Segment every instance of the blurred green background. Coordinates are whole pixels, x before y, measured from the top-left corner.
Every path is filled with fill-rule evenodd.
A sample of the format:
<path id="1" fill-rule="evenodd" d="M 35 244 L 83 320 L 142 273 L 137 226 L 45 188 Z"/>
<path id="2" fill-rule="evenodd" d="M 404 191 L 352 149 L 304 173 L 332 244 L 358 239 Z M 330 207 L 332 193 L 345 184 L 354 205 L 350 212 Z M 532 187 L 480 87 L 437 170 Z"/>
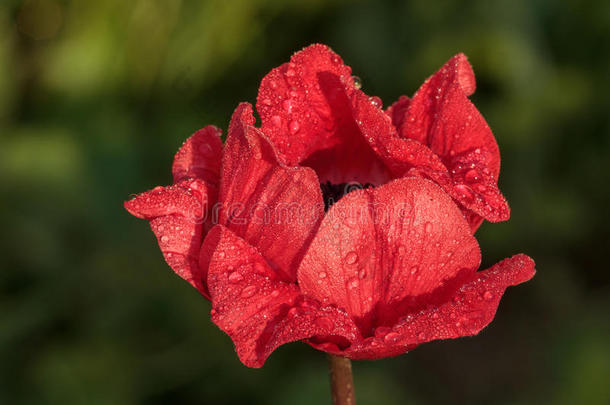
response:
<path id="1" fill-rule="evenodd" d="M 354 364 L 358 404 L 610 404 L 610 307 L 608 255 L 610 251 L 610 2 L 604 0 L 583 2 L 574 0 L 387 1 L 177 0 L 20 1 L 2 0 L 0 7 L 0 221 L 2 228 L 0 287 L 0 404 L 330 404 L 324 355 L 299 342 L 279 348 L 261 370 L 248 369 L 239 362 L 229 339 L 209 321 L 210 304 L 168 269 L 146 222 L 127 215 L 121 204 L 132 193 L 169 183 L 173 153 L 194 130 L 211 123 L 226 129 L 231 112 L 240 100 L 254 102 L 258 85 L 265 72 L 287 60 L 293 52 L 315 41 L 329 44 L 354 68 L 368 94 L 381 96 L 387 105 L 402 94 L 411 95 L 427 77 L 458 51 L 466 52 L 476 72 L 479 87 L 473 99 L 494 131 L 502 152 L 501 187 L 512 206 L 512 220 L 501 224 L 484 224 L 478 233 L 486 266 L 520 251 L 536 259 L 538 272 L 533 281 L 508 291 L 493 323 L 476 338 L 429 343 L 402 357 Z"/>

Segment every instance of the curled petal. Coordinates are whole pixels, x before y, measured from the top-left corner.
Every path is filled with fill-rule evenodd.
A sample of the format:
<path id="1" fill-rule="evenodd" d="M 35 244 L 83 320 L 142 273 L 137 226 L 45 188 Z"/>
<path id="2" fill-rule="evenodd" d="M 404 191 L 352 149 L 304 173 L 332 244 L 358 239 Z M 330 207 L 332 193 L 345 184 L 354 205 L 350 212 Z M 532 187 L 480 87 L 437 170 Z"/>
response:
<path id="1" fill-rule="evenodd" d="M 448 195 L 432 182 L 419 178 L 403 178 L 374 189 L 359 190 L 348 194 L 330 208 L 298 270 L 299 285 L 304 294 L 320 301 L 343 308 L 354 318 L 365 336 L 374 324 L 389 324 L 416 307 L 441 285 L 461 273 L 474 273 L 480 262 L 480 250 L 461 212 Z"/>
<path id="2" fill-rule="evenodd" d="M 352 321 L 344 312 L 332 307 L 322 308 L 317 302 L 302 296 L 297 285 L 281 281 L 257 250 L 225 227 L 218 225 L 210 231 L 204 242 L 201 261 L 209 264 L 208 281 L 212 303 L 212 321 L 233 339 L 239 359 L 249 367 L 261 367 L 269 355 L 279 346 L 286 343 L 299 340 L 318 337 L 338 350 L 340 345 L 345 348 L 352 341 L 358 340 L 358 331 Z"/>
<path id="3" fill-rule="evenodd" d="M 308 168 L 289 167 L 280 162 L 273 144 L 254 126 L 251 105 L 242 103 L 235 112 L 230 127 L 223 160 L 220 199 L 222 206 L 219 222 L 259 250 L 271 266 L 288 280 L 296 280 L 296 269 L 324 213 L 324 207 L 318 179 L 314 171 Z"/>
<path id="4" fill-rule="evenodd" d="M 262 129 L 276 145 L 288 164 L 295 165 L 316 151 L 329 148 L 337 143 L 336 129 L 343 117 L 338 116 L 333 105 L 346 89 L 350 90 L 354 88 L 350 67 L 344 64 L 341 58 L 325 45 L 314 44 L 294 54 L 290 61 L 271 71 L 261 82 L 256 107 L 262 121 Z"/>
<path id="5" fill-rule="evenodd" d="M 435 74 L 426 81 L 408 103 L 399 100 L 392 110 L 392 117 L 401 138 L 414 140 L 431 149 L 434 154 L 438 155 L 448 170 L 449 179 L 439 181 L 439 176 L 448 177 L 436 168 L 437 176 L 429 176 L 443 186 L 463 207 L 473 229 L 477 228 L 481 221 L 479 216 L 492 222 L 507 220 L 510 214 L 509 206 L 497 187 L 500 164 L 499 150 L 492 132 L 482 116 L 468 98 L 475 90 L 474 73 L 464 54 L 458 54 L 450 60 Z M 473 187 L 465 176 L 470 168 L 478 171 L 477 185 Z M 417 169 L 421 172 L 429 171 L 429 166 L 420 165 Z"/>
<path id="6" fill-rule="evenodd" d="M 525 255 L 519 254 L 502 261 L 489 269 L 471 274 L 454 294 L 441 304 L 435 305 L 404 317 L 392 327 L 382 327 L 377 329 L 373 337 L 367 339 L 360 345 L 353 345 L 343 354 L 354 359 L 376 359 L 390 355 L 397 355 L 410 350 L 418 345 L 432 340 L 447 339 L 476 335 L 491 322 L 494 317 L 501 298 L 507 287 L 517 285 L 531 279 L 535 273 L 533 260 Z"/>
<path id="7" fill-rule="evenodd" d="M 174 183 L 190 178 L 195 178 L 203 180 L 209 185 L 217 187 L 219 182 L 219 176 L 222 153 L 222 142 L 220 137 L 222 132 L 219 128 L 211 125 L 199 130 L 186 140 L 175 156 L 172 168 Z"/>
<path id="8" fill-rule="evenodd" d="M 166 187 L 158 187 L 150 191 L 139 194 L 133 199 L 124 203 L 125 208 L 133 215 L 150 221 L 151 228 L 156 236 L 161 250 L 169 266 L 181 277 L 198 289 L 203 295 L 207 296 L 207 289 L 203 280 L 205 275 L 198 265 L 199 253 L 208 216 L 208 186 L 200 180 L 186 180 L 174 185 Z"/>

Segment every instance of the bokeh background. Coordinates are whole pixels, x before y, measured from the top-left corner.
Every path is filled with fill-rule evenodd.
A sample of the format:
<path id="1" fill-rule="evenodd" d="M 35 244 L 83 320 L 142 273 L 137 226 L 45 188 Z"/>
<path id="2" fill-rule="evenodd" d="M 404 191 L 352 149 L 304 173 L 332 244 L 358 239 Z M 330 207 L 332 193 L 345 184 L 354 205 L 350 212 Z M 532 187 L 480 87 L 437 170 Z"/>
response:
<path id="1" fill-rule="evenodd" d="M 354 363 L 358 404 L 610 404 L 610 296 L 608 255 L 610 251 L 610 3 L 606 1 L 549 0 L 409 1 L 160 0 L 30 1 L 2 0 L 0 7 L 0 395 L 1 404 L 330 404 L 324 355 L 299 342 L 278 349 L 260 371 L 246 368 L 237 359 L 230 340 L 209 321 L 210 304 L 166 267 L 147 223 L 127 215 L 121 204 L 132 193 L 169 183 L 172 154 L 193 131 L 210 123 L 226 129 L 232 110 L 240 100 L 254 102 L 258 85 L 265 72 L 287 60 L 293 52 L 315 41 L 329 44 L 354 68 L 368 94 L 381 96 L 387 105 L 402 94 L 412 95 L 424 79 L 460 50 L 468 55 L 476 73 L 479 87 L 473 98 L 494 131 L 502 152 L 501 187 L 512 206 L 512 220 L 501 224 L 484 224 L 478 233 L 486 266 L 520 251 L 535 257 L 538 273 L 532 282 L 508 290 L 494 322 L 477 337 L 430 343 L 398 358 Z"/>

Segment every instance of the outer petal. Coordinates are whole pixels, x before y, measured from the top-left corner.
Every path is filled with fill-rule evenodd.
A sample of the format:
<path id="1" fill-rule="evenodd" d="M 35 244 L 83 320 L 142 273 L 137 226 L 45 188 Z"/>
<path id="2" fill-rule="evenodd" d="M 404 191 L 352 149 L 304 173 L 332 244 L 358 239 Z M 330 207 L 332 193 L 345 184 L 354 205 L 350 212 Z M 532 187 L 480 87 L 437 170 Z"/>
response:
<path id="1" fill-rule="evenodd" d="M 242 103 L 235 111 L 230 127 L 223 160 L 220 199 L 222 206 L 219 222 L 252 245 L 258 248 L 270 265 L 288 280 L 296 280 L 296 269 L 324 213 L 324 207 L 318 179 L 314 171 L 308 168 L 288 167 L 279 162 L 274 146 L 262 133 L 253 127 L 254 122 L 251 105 Z"/>
<path id="2" fill-rule="evenodd" d="M 500 164 L 499 150 L 493 134 L 482 116 L 468 98 L 475 90 L 475 80 L 472 68 L 463 54 L 458 54 L 451 59 L 435 74 L 424 83 L 405 108 L 405 102 L 397 102 L 398 106 L 392 109 L 394 121 L 402 138 L 415 140 L 427 146 L 440 157 L 449 171 L 449 180 L 439 182 L 464 208 L 492 222 L 507 220 L 510 214 L 508 206 L 497 186 Z M 468 169 L 475 169 L 479 174 L 464 178 Z M 473 216 L 471 224 L 475 230 L 481 220 Z M 475 150 L 480 155 L 474 156 Z"/>
<path id="3" fill-rule="evenodd" d="M 262 131 L 267 134 L 290 165 L 300 164 L 313 168 L 322 182 L 329 181 L 334 184 L 353 182 L 379 184 L 386 182 L 389 178 L 387 170 L 363 139 L 354 120 L 350 100 L 351 95 L 356 91 L 349 67 L 343 64 L 342 60 L 325 45 L 313 45 L 293 55 L 290 62 L 275 69 L 263 79 L 256 104 L 262 120 Z"/>
<path id="4" fill-rule="evenodd" d="M 233 339 L 240 361 L 250 367 L 261 367 L 271 352 L 281 345 L 293 341 L 316 337 L 325 341 L 330 350 L 340 351 L 339 345 L 346 347 L 351 342 L 359 339 L 358 329 L 344 312 L 332 307 L 321 308 L 317 302 L 303 297 L 296 284 L 280 281 L 275 272 L 255 248 L 223 226 L 217 225 L 206 237 L 202 251 L 202 262 L 209 263 L 208 281 L 212 300 L 212 320 Z"/>
<path id="5" fill-rule="evenodd" d="M 507 287 L 517 285 L 532 278 L 535 273 L 533 260 L 526 255 L 520 254 L 504 260 L 487 270 L 472 274 L 464 280 L 460 288 L 441 303 L 431 303 L 429 307 L 420 310 L 405 317 L 392 327 L 381 327 L 376 330 L 374 337 L 366 339 L 361 346 L 353 345 L 342 354 L 354 359 L 376 359 L 400 354 L 412 349 L 419 344 L 434 340 L 455 338 L 476 335 L 491 322 L 494 317 L 501 298 Z"/>
<path id="6" fill-rule="evenodd" d="M 488 162 L 494 160 L 493 154 L 486 149 L 478 148 L 452 156 L 438 155 L 418 140 L 406 139 L 398 136 L 391 120 L 391 116 L 385 113 L 362 92 L 355 92 L 352 98 L 355 117 L 361 131 L 373 149 L 380 157 L 396 178 L 408 174 L 426 177 L 435 181 L 459 203 L 470 224 L 473 231 L 481 224 L 481 217 L 493 222 L 508 219 L 510 210 L 506 201 L 497 186 L 497 178 L 488 167 Z M 395 103 L 390 112 L 395 118 L 396 122 L 400 123 L 400 111 L 409 111 L 405 104 L 412 105 L 408 100 Z"/>
<path id="7" fill-rule="evenodd" d="M 172 168 L 174 183 L 190 178 L 197 178 L 203 180 L 209 185 L 217 187 L 219 182 L 219 176 L 222 152 L 221 130 L 214 126 L 210 125 L 199 130 L 186 140 L 175 156 Z"/>
<path id="8" fill-rule="evenodd" d="M 138 195 L 133 199 L 124 203 L 125 208 L 133 215 L 150 221 L 151 227 L 157 238 L 160 247 L 166 261 L 177 274 L 198 289 L 203 295 L 207 296 L 207 288 L 204 283 L 205 275 L 198 265 L 199 254 L 208 213 L 208 186 L 200 180 L 186 180 L 174 185 L 166 187 L 158 187 L 150 191 Z"/>
<path id="9" fill-rule="evenodd" d="M 350 91 L 354 88 L 350 67 L 345 65 L 340 57 L 325 45 L 314 44 L 294 54 L 289 62 L 274 69 L 262 80 L 256 106 L 262 121 L 262 129 L 276 145 L 289 164 L 294 165 L 301 161 L 315 151 L 331 147 L 337 143 L 336 129 L 341 118 L 336 116 L 333 104 L 344 90 L 344 86 Z"/>
<path id="10" fill-rule="evenodd" d="M 419 178 L 403 178 L 377 188 L 355 191 L 343 197 L 327 213 L 298 270 L 299 285 L 304 294 L 345 309 L 356 321 L 365 336 L 374 325 L 392 324 L 399 318 L 418 306 L 442 284 L 462 274 L 474 273 L 480 262 L 480 250 L 461 212 L 448 195 L 430 181 Z"/>
<path id="11" fill-rule="evenodd" d="M 399 99 L 386 109 L 386 113 L 392 120 L 392 124 L 397 128 L 402 128 L 405 117 L 406 111 L 410 103 L 410 99 L 406 96 L 399 96 Z"/>

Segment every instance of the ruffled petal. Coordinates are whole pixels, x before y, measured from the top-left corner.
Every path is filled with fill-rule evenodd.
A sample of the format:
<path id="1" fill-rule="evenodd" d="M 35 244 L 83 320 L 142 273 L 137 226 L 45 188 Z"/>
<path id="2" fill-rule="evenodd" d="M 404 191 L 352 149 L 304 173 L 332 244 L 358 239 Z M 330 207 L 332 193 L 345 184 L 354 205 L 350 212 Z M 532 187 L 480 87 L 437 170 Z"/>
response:
<path id="1" fill-rule="evenodd" d="M 220 167 L 222 155 L 222 142 L 220 137 L 222 132 L 219 128 L 211 125 L 199 130 L 186 140 L 175 156 L 172 168 L 174 183 L 190 178 L 196 178 L 205 181 L 208 185 L 217 187 L 219 182 Z"/>
<path id="2" fill-rule="evenodd" d="M 449 180 L 440 183 L 464 208 L 492 222 L 503 221 L 509 219 L 510 211 L 505 199 L 500 192 L 497 186 L 500 164 L 499 150 L 495 139 L 489 127 L 480 113 L 467 97 L 475 91 L 475 80 L 472 68 L 463 54 L 458 54 L 450 60 L 435 74 L 424 83 L 407 105 L 399 100 L 397 107 L 393 108 L 393 120 L 401 137 L 414 140 L 428 147 L 441 158 L 449 173 Z M 479 172 L 475 187 L 464 176 L 468 170 L 475 168 Z M 475 230 L 480 222 L 480 218 L 472 217 L 471 225 Z"/>
<path id="3" fill-rule="evenodd" d="M 292 55 L 290 62 L 272 70 L 261 82 L 256 107 L 262 121 L 262 130 L 275 144 L 290 165 L 295 165 L 316 151 L 329 148 L 337 143 L 336 128 L 343 117 L 337 116 L 333 106 L 337 97 L 341 97 L 345 87 L 349 90 L 354 88 L 350 67 L 345 65 L 340 57 L 325 45 L 314 44 Z"/>
<path id="4" fill-rule="evenodd" d="M 254 122 L 251 105 L 244 103 L 237 108 L 232 119 L 226 144 L 222 170 L 222 179 L 219 199 L 223 205 L 218 221 L 259 250 L 272 268 L 281 273 L 286 280 L 295 280 L 297 267 L 324 213 L 324 207 L 318 179 L 314 171 L 308 168 L 290 167 L 283 165 L 279 160 L 273 144 L 258 130 L 253 126 Z"/>
<path id="5" fill-rule="evenodd" d="M 304 294 L 327 304 L 332 304 L 345 309 L 356 322 L 365 336 L 376 325 L 394 323 L 398 318 L 411 310 L 441 285 L 461 273 L 474 273 L 480 262 L 480 250 L 463 216 L 451 198 L 432 182 L 419 178 L 403 178 L 377 188 L 353 191 L 334 204 L 326 215 L 299 268 L 298 275 L 299 285 Z"/>
<path id="6" fill-rule="evenodd" d="M 204 271 L 198 265 L 200 249 L 206 227 L 209 220 L 208 194 L 209 188 L 202 180 L 186 180 L 174 185 L 166 187 L 157 187 L 150 191 L 139 194 L 133 199 L 124 203 L 125 208 L 133 215 L 150 221 L 151 228 L 156 236 L 161 250 L 169 266 L 181 277 L 198 289 L 204 296 L 208 297 Z"/>
<path id="7" fill-rule="evenodd" d="M 374 336 L 365 340 L 360 345 L 353 345 L 342 354 L 354 359 L 367 359 L 371 360 L 401 354 L 412 349 L 418 345 L 430 341 L 476 335 L 493 320 L 501 298 L 507 287 L 517 285 L 531 279 L 535 273 L 533 260 L 525 255 L 519 254 L 502 261 L 487 270 L 474 273 L 468 276 L 454 293 L 447 296 L 444 302 L 424 308 L 401 319 L 392 327 L 381 327 L 376 330 Z"/>
<path id="8" fill-rule="evenodd" d="M 209 264 L 208 282 L 212 301 L 212 320 L 216 325 L 230 336 L 233 341 L 240 360 L 248 367 L 261 367 L 269 355 L 279 346 L 289 342 L 311 338 L 324 340 L 327 349 L 338 351 L 348 346 L 350 342 L 359 340 L 358 330 L 345 312 L 332 307 L 321 308 L 316 301 L 303 297 L 296 284 L 280 281 L 275 272 L 255 248 L 226 228 L 219 225 L 210 231 L 204 242 L 201 261 Z"/>
<path id="9" fill-rule="evenodd" d="M 262 120 L 262 130 L 273 142 L 289 165 L 299 164 L 313 168 L 322 182 L 338 184 L 351 182 L 381 184 L 389 179 L 388 173 L 384 166 L 362 137 L 354 120 L 349 99 L 356 90 L 351 74 L 351 68 L 343 64 L 342 60 L 325 45 L 312 45 L 293 55 L 290 62 L 273 70 L 262 81 L 257 102 L 257 108 Z"/>

